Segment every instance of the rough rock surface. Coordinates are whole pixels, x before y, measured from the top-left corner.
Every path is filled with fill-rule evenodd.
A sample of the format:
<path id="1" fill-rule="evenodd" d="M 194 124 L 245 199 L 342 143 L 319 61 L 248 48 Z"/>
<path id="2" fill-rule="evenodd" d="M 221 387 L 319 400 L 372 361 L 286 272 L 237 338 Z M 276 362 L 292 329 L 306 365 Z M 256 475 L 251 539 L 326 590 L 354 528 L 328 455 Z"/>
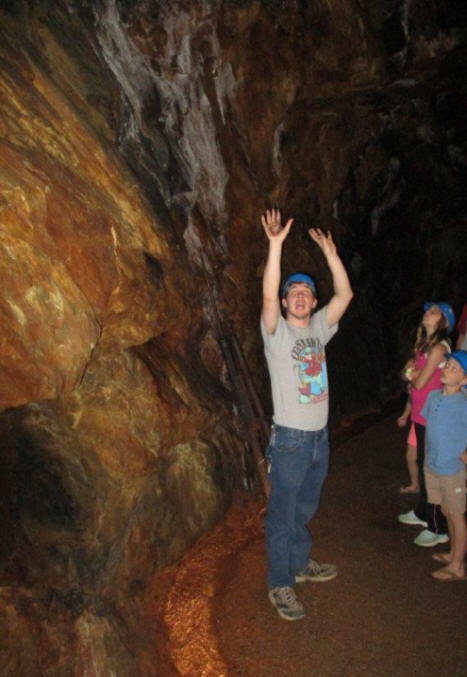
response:
<path id="1" fill-rule="evenodd" d="M 276 203 L 297 219 L 284 255 L 284 273 L 299 268 L 314 271 L 322 302 L 331 294 L 330 278 L 320 255 L 307 239 L 305 224 L 331 228 L 352 278 L 357 297 L 329 351 L 333 425 L 345 414 L 380 405 L 398 390 L 397 374 L 424 299 L 443 297 L 459 309 L 466 292 L 465 252 L 466 84 L 465 15 L 461 2 L 321 0 L 311 3 L 289 0 L 159 2 L 111 0 L 20 1 L 0 3 L 0 411 L 3 465 L 0 482 L 2 537 L 0 545 L 1 606 L 7 647 L 0 668 L 4 675 L 158 675 L 151 632 L 142 622 L 151 575 L 176 559 L 222 516 L 233 499 L 247 494 L 255 485 L 254 463 L 246 446 L 217 336 L 234 330 L 269 413 L 268 388 L 257 327 L 265 243 L 258 220 L 261 210 Z"/>

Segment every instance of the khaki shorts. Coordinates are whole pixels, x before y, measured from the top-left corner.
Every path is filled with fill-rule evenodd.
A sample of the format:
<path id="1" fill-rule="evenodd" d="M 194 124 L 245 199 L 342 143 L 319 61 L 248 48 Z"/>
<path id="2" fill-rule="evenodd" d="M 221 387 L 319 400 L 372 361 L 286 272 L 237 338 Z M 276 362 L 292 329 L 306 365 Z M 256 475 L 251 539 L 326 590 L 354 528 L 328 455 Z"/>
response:
<path id="1" fill-rule="evenodd" d="M 466 469 L 465 467 L 454 475 L 441 475 L 434 473 L 425 466 L 424 470 L 426 487 L 429 502 L 435 504 L 440 504 L 444 512 L 455 514 L 463 514 L 466 509 Z"/>

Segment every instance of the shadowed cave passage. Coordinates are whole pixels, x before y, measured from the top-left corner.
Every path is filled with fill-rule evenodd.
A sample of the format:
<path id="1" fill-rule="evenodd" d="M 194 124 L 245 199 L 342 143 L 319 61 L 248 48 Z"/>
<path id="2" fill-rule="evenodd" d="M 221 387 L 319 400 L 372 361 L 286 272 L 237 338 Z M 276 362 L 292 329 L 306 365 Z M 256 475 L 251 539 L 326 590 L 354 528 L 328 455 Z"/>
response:
<path id="1" fill-rule="evenodd" d="M 306 270 L 315 277 L 321 306 L 333 295 L 327 264 L 306 233 L 311 225 L 332 231 L 356 296 L 327 350 L 331 396 L 330 425 L 335 447 L 339 495 L 356 500 L 361 517 L 347 546 L 371 550 L 369 578 L 385 566 L 361 523 L 373 523 L 387 552 L 392 553 L 396 493 L 368 452 L 393 435 L 383 427 L 373 438 L 372 416 L 387 412 L 404 394 L 399 372 L 409 353 L 424 301 L 444 299 L 459 313 L 466 299 L 466 11 L 461 1 L 246 0 L 178 3 L 110 0 L 0 1 L 0 440 L 1 537 L 0 542 L 1 674 L 34 677 L 114 675 L 127 677 L 193 673 L 194 655 L 201 674 L 212 654 L 197 650 L 196 631 L 186 640 L 192 604 L 174 604 L 180 579 L 189 587 L 192 567 L 177 563 L 205 557 L 213 564 L 202 607 L 219 655 L 231 671 L 251 671 L 255 664 L 238 663 L 232 651 L 246 657 L 228 595 L 252 567 L 251 618 L 276 623 L 261 589 L 261 524 L 256 512 L 261 488 L 252 434 L 259 421 L 247 421 L 225 358 L 225 341 L 238 345 L 268 423 L 272 406 L 258 323 L 266 243 L 258 217 L 274 204 L 296 220 L 284 248 L 282 274 Z M 371 434 L 362 454 L 350 450 L 352 475 L 345 472 L 341 448 L 351 422 Z M 350 560 L 357 614 L 375 613 L 360 596 L 368 587 L 355 558 Z M 386 489 L 373 501 L 387 500 L 386 516 L 375 518 L 366 491 L 378 481 Z M 325 589 L 329 604 L 318 617 L 333 619 L 332 588 Z M 411 546 L 393 553 L 411 570 Z M 318 525 L 337 507 L 328 493 Z M 424 602 L 399 583 L 415 608 Z M 383 608 L 406 610 L 387 597 Z M 212 556 L 200 539 L 213 537 Z M 395 643 L 377 645 L 397 655 Z M 227 554 L 217 568 L 216 549 Z M 274 655 L 278 672 L 284 656 Z M 216 527 L 227 537 L 222 546 Z"/>

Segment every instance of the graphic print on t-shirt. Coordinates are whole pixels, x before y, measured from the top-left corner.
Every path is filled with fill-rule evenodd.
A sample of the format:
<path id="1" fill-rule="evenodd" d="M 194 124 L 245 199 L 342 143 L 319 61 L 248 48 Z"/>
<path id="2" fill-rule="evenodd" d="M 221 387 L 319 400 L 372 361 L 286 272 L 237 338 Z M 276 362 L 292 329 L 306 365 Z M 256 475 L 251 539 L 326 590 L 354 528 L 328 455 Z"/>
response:
<path id="1" fill-rule="evenodd" d="M 327 374 L 324 347 L 319 339 L 297 339 L 292 350 L 292 357 L 297 363 L 293 366 L 297 370 L 298 380 L 298 402 L 304 404 L 320 402 L 327 399 Z"/>

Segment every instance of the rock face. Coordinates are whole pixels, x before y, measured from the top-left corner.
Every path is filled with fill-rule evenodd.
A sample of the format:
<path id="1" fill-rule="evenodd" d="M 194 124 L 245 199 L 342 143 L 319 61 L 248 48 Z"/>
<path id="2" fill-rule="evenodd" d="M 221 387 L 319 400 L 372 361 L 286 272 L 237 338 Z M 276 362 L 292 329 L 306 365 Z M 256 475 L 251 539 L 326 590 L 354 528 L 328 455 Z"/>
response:
<path id="1" fill-rule="evenodd" d="M 0 213 L 0 398 L 2 445 L 1 605 L 7 649 L 0 658 L 2 675 L 161 675 L 154 659 L 154 632 L 161 662 L 165 660 L 162 629 L 150 624 L 141 631 L 149 580 L 221 517 L 232 500 L 255 485 L 254 462 L 246 448 L 218 338 L 233 329 L 247 359 L 254 382 L 270 412 L 258 327 L 261 276 L 266 248 L 258 217 L 267 206 L 280 205 L 297 219 L 284 252 L 284 274 L 300 269 L 313 271 L 323 303 L 331 296 L 331 281 L 322 258 L 308 239 L 305 224 L 331 228 L 351 275 L 356 297 L 329 352 L 333 423 L 347 414 L 383 403 L 399 389 L 397 375 L 424 300 L 444 298 L 459 309 L 467 292 L 465 250 L 466 88 L 465 18 L 461 2 L 343 1 L 128 2 L 108 0 L 42 2 L 33 0 L 0 4 Z"/>

